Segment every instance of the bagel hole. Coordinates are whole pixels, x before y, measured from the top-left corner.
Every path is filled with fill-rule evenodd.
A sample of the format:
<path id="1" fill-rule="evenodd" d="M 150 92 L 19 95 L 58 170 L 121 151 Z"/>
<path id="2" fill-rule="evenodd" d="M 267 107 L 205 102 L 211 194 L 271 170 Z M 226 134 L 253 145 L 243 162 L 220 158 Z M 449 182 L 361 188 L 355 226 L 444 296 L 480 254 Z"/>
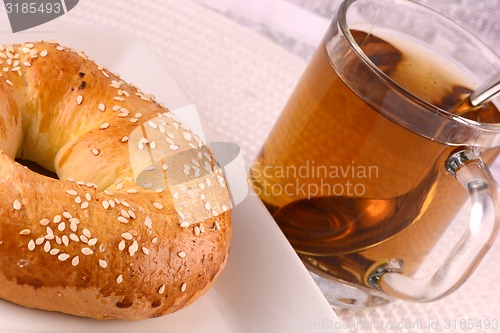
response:
<path id="1" fill-rule="evenodd" d="M 16 157 L 15 161 L 28 168 L 32 171 L 42 175 L 48 177 L 56 179 L 60 179 L 59 178 L 56 173 L 46 169 L 35 162 L 28 160 L 17 158 Z"/>

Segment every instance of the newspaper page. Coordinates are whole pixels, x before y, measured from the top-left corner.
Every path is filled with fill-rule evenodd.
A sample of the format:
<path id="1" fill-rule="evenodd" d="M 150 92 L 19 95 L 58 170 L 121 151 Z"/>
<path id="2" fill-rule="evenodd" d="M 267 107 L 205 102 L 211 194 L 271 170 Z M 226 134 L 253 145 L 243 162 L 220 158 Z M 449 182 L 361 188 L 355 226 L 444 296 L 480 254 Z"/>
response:
<path id="1" fill-rule="evenodd" d="M 195 0 L 200 3 L 267 37 L 305 60 L 310 58 L 342 1 L 338 0 Z M 446 16 L 465 27 L 493 49 L 500 56 L 500 0 L 414 0 Z"/>

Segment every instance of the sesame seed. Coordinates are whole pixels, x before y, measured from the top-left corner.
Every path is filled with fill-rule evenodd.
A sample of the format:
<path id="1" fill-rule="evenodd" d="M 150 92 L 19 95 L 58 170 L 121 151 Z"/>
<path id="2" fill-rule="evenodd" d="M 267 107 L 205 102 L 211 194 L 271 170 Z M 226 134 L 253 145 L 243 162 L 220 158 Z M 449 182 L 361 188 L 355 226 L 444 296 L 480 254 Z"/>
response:
<path id="1" fill-rule="evenodd" d="M 192 137 L 192 135 L 188 132 L 183 132 L 183 136 L 186 141 L 191 141 Z"/>
<path id="2" fill-rule="evenodd" d="M 210 210 L 211 206 L 209 202 L 207 202 L 204 204 L 204 208 L 207 210 Z"/>
<path id="3" fill-rule="evenodd" d="M 12 72 L 17 71 L 21 70 L 20 69 L 20 67 L 18 66 L 14 67 L 11 69 Z"/>
<path id="4" fill-rule="evenodd" d="M 123 240 L 122 239 L 118 245 L 118 249 L 121 251 L 123 251 L 125 248 L 125 241 Z"/>
<path id="5" fill-rule="evenodd" d="M 147 217 L 146 218 L 144 222 L 144 223 L 148 228 L 152 228 L 152 222 L 151 218 Z"/>
<path id="6" fill-rule="evenodd" d="M 50 252 L 51 248 L 50 242 L 48 241 L 46 241 L 44 245 L 44 250 L 46 253 Z"/>
<path id="7" fill-rule="evenodd" d="M 99 155 L 100 151 L 98 149 L 94 148 L 92 148 L 92 152 L 95 156 Z"/>
<path id="8" fill-rule="evenodd" d="M 221 229 L 220 225 L 218 221 L 215 221 L 214 225 L 216 230 L 219 231 Z"/>
<path id="9" fill-rule="evenodd" d="M 85 195 L 85 197 L 87 201 L 91 201 L 92 197 L 90 193 L 87 192 Z"/>
<path id="10" fill-rule="evenodd" d="M 57 244 L 60 245 L 62 244 L 62 239 L 58 236 L 57 235 L 55 239 Z"/>
<path id="11" fill-rule="evenodd" d="M 82 198 L 81 200 L 80 196 L 77 196 L 75 199 L 75 203 L 79 204 L 82 203 Z"/>
<path id="12" fill-rule="evenodd" d="M 161 285 L 159 289 L 158 288 L 158 292 L 160 295 L 163 294 L 165 291 L 166 287 L 165 285 Z"/>
<path id="13" fill-rule="evenodd" d="M 51 249 L 49 253 L 52 255 L 56 255 L 61 251 L 58 249 L 52 248 L 54 249 Z"/>
<path id="14" fill-rule="evenodd" d="M 200 233 L 200 228 L 197 226 L 194 227 L 194 232 L 195 236 L 198 236 Z"/>
<path id="15" fill-rule="evenodd" d="M 203 233 L 205 232 L 205 228 L 203 224 L 201 223 L 199 224 L 200 232 Z"/>
<path id="16" fill-rule="evenodd" d="M 157 148 L 156 147 L 156 143 L 157 142 L 153 141 L 150 143 L 150 148 L 153 149 Z"/>
<path id="17" fill-rule="evenodd" d="M 89 246 L 93 246 L 97 244 L 97 238 L 93 238 L 89 240 L 88 243 Z"/>
<path id="18" fill-rule="evenodd" d="M 27 61 L 26 61 L 22 63 L 24 64 L 23 65 L 27 67 L 31 67 L 31 63 Z"/>
<path id="19" fill-rule="evenodd" d="M 83 202 L 81 205 L 81 209 L 85 209 L 88 208 L 89 204 L 88 202 Z"/>
<path id="20" fill-rule="evenodd" d="M 103 208 L 107 210 L 109 207 L 109 202 L 105 200 L 105 201 L 102 202 L 102 204 Z"/>
<path id="21" fill-rule="evenodd" d="M 128 140 L 128 136 L 124 136 L 123 138 L 122 136 L 121 142 L 127 142 Z"/>
<path id="22" fill-rule="evenodd" d="M 77 266 L 79 263 L 79 258 L 80 257 L 76 256 L 72 259 L 72 264 L 73 266 Z"/>
<path id="23" fill-rule="evenodd" d="M 82 101 L 83 101 L 83 97 L 82 95 L 78 95 L 76 99 L 77 104 L 80 105 L 81 105 Z"/>
<path id="24" fill-rule="evenodd" d="M 182 283 L 181 287 L 180 288 L 181 292 L 185 292 L 187 288 L 187 284 L 186 283 Z"/>
<path id="25" fill-rule="evenodd" d="M 134 123 L 138 122 L 138 119 L 136 118 L 132 118 L 131 117 L 130 122 Z"/>
<path id="26" fill-rule="evenodd" d="M 123 282 L 123 276 L 121 275 L 119 275 L 116 280 L 117 283 L 119 284 Z"/>
<path id="27" fill-rule="evenodd" d="M 32 251 L 34 250 L 36 245 L 35 244 L 34 240 L 30 240 L 28 243 L 28 248 L 31 252 Z"/>
<path id="28" fill-rule="evenodd" d="M 139 192 L 135 189 L 129 189 L 128 188 L 127 193 L 134 194 L 132 193 L 136 193 Z"/>
<path id="29" fill-rule="evenodd" d="M 154 202 L 153 205 L 154 207 L 160 210 L 164 207 L 163 206 L 162 204 L 158 202 Z"/>
<path id="30" fill-rule="evenodd" d="M 63 253 L 59 255 L 58 258 L 60 261 L 64 261 L 70 258 L 70 255 L 66 253 Z"/>
<path id="31" fill-rule="evenodd" d="M 90 238 L 91 236 L 91 234 L 89 230 L 85 228 L 85 230 L 84 228 L 82 232 L 86 237 Z"/>
<path id="32" fill-rule="evenodd" d="M 103 268 L 107 268 L 107 264 L 108 265 L 106 261 L 101 259 L 99 261 L 99 265 Z"/>
<path id="33" fill-rule="evenodd" d="M 190 222 L 184 221 L 180 224 L 180 227 L 185 228 L 189 227 L 190 224 L 188 223 Z"/>
<path id="34" fill-rule="evenodd" d="M 142 249 L 142 251 L 145 255 L 149 255 L 150 252 L 148 251 L 150 250 L 145 247 L 140 248 Z"/>
<path id="35" fill-rule="evenodd" d="M 115 201 L 111 200 L 108 201 L 111 208 L 114 208 L 115 206 Z"/>
<path id="36" fill-rule="evenodd" d="M 29 229 L 24 229 L 20 231 L 19 234 L 22 235 L 27 235 L 31 234 L 31 230 Z"/>
<path id="37" fill-rule="evenodd" d="M 130 217 L 129 213 L 125 210 L 123 208 L 122 211 L 120 213 L 123 217 L 129 219 Z"/>
<path id="38" fill-rule="evenodd" d="M 54 223 L 60 223 L 62 219 L 60 215 L 56 215 L 53 220 Z"/>
<path id="39" fill-rule="evenodd" d="M 108 73 L 103 70 L 104 71 L 101 71 L 103 75 L 107 78 L 111 77 L 110 76 Z"/>
<path id="40" fill-rule="evenodd" d="M 123 216 L 119 216 L 117 219 L 119 222 L 124 223 L 128 223 L 129 221 L 124 217 Z"/>
<path id="41" fill-rule="evenodd" d="M 157 243 L 158 239 L 158 237 L 154 237 L 152 240 L 152 243 Z"/>
<path id="42" fill-rule="evenodd" d="M 73 190 L 67 190 L 66 193 L 72 196 L 76 196 L 78 194 L 77 191 Z"/>
<path id="43" fill-rule="evenodd" d="M 106 106 L 102 103 L 100 103 L 98 107 L 100 111 L 104 112 L 106 110 Z"/>
<path id="44" fill-rule="evenodd" d="M 59 51 L 63 51 L 64 49 L 65 48 L 61 46 L 57 46 L 56 49 Z"/>
<path id="45" fill-rule="evenodd" d="M 132 245 L 130 246 L 128 250 L 130 255 L 131 256 L 135 256 L 133 255 L 137 252 L 138 248 L 138 244 L 137 241 L 134 241 Z"/>
<path id="46" fill-rule="evenodd" d="M 13 204 L 13 208 L 16 210 L 20 210 L 22 206 L 22 205 L 20 201 L 16 199 Z"/>
<path id="47" fill-rule="evenodd" d="M 125 186 L 121 183 L 120 183 L 116 185 L 116 189 L 119 190 L 123 189 L 123 186 Z"/>
<path id="48" fill-rule="evenodd" d="M 77 235 L 73 233 L 72 234 L 71 233 L 69 237 L 72 241 L 76 242 L 79 242 L 80 241 Z"/>
<path id="49" fill-rule="evenodd" d="M 50 220 L 46 218 L 42 218 L 44 219 L 41 219 L 39 223 L 43 226 L 45 226 L 49 224 L 50 222 Z"/>
<path id="50" fill-rule="evenodd" d="M 63 235 L 62 237 L 62 241 L 65 246 L 69 246 L 69 239 L 67 235 Z"/>
<path id="51" fill-rule="evenodd" d="M 84 247 L 86 248 L 82 248 L 81 251 L 84 255 L 90 255 L 94 253 L 90 248 Z"/>
<path id="52" fill-rule="evenodd" d="M 176 144 L 171 144 L 169 147 L 170 149 L 176 151 L 174 150 L 178 150 L 179 146 L 175 145 Z"/>
<path id="53" fill-rule="evenodd" d="M 82 242 L 87 244 L 88 242 L 88 238 L 84 235 L 80 235 L 80 239 Z"/>
<path id="54" fill-rule="evenodd" d="M 178 252 L 177 255 L 181 258 L 185 258 L 186 257 L 186 253 L 182 251 Z"/>
<path id="55" fill-rule="evenodd" d="M 124 239 L 128 240 L 132 240 L 133 238 L 132 234 L 128 232 L 124 232 L 126 233 L 122 233 L 121 235 Z"/>
<path id="56" fill-rule="evenodd" d="M 60 231 L 64 231 L 65 229 L 65 222 L 61 222 L 58 226 L 58 230 Z"/>
<path id="57" fill-rule="evenodd" d="M 129 216 L 133 219 L 137 218 L 136 217 L 135 212 L 134 214 L 133 210 L 129 209 L 128 212 Z"/>
<path id="58" fill-rule="evenodd" d="M 42 57 L 46 57 L 48 53 L 48 51 L 46 50 L 42 50 L 44 51 L 40 52 L 40 56 Z"/>
<path id="59" fill-rule="evenodd" d="M 65 211 L 64 213 L 63 211 L 63 217 L 68 218 L 66 219 L 71 219 L 72 217 L 72 216 L 69 212 Z"/>
<path id="60" fill-rule="evenodd" d="M 100 129 L 105 129 L 109 128 L 110 124 L 108 123 L 104 123 L 100 125 Z"/>
<path id="61" fill-rule="evenodd" d="M 117 101 L 124 101 L 124 98 L 117 96 L 116 96 L 113 98 Z"/>

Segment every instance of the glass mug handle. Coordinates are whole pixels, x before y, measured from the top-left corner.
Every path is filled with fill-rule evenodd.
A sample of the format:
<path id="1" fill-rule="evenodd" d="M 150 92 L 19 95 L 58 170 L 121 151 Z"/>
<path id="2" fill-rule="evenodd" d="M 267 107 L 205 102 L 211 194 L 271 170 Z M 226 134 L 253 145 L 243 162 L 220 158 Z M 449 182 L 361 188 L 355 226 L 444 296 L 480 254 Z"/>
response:
<path id="1" fill-rule="evenodd" d="M 471 210 L 470 221 L 466 230 L 458 242 L 434 274 L 425 278 L 415 278 L 402 275 L 403 263 L 400 259 L 391 259 L 385 264 L 377 267 L 368 278 L 368 283 L 373 287 L 387 294 L 398 298 L 421 302 L 429 302 L 440 298 L 452 292 L 464 283 L 477 266 L 494 241 L 499 228 L 498 215 L 500 216 L 498 196 L 498 187 L 490 172 L 480 157 L 469 150 L 461 150 L 453 154 L 447 159 L 446 168 L 461 184 L 469 192 L 471 203 Z"/>

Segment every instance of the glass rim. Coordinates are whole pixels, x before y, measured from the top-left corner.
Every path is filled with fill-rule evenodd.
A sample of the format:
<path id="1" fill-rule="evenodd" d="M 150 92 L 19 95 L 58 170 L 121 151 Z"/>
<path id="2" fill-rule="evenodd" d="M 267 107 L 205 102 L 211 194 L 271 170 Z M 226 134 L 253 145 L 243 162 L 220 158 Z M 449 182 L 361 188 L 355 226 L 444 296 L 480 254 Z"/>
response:
<path id="1" fill-rule="evenodd" d="M 500 133 L 500 123 L 487 123 L 475 121 L 470 119 L 455 115 L 423 99 L 412 93 L 391 78 L 369 59 L 355 40 L 351 33 L 347 23 L 347 11 L 353 3 L 364 0 L 344 0 L 339 7 L 337 14 L 337 23 L 340 30 L 352 49 L 365 64 L 380 78 L 393 89 L 405 97 L 417 104 L 432 112 L 450 120 L 482 131 Z M 448 25 L 452 26 L 462 34 L 474 42 L 475 46 L 480 47 L 483 53 L 494 62 L 498 63 L 500 68 L 500 56 L 496 55 L 489 47 L 476 36 L 463 27 L 452 20 L 424 5 L 407 0 L 391 0 L 389 1 L 403 3 L 408 6 L 425 10 L 430 15 L 443 21 Z M 378 0 L 378 2 L 388 2 L 385 0 Z"/>

